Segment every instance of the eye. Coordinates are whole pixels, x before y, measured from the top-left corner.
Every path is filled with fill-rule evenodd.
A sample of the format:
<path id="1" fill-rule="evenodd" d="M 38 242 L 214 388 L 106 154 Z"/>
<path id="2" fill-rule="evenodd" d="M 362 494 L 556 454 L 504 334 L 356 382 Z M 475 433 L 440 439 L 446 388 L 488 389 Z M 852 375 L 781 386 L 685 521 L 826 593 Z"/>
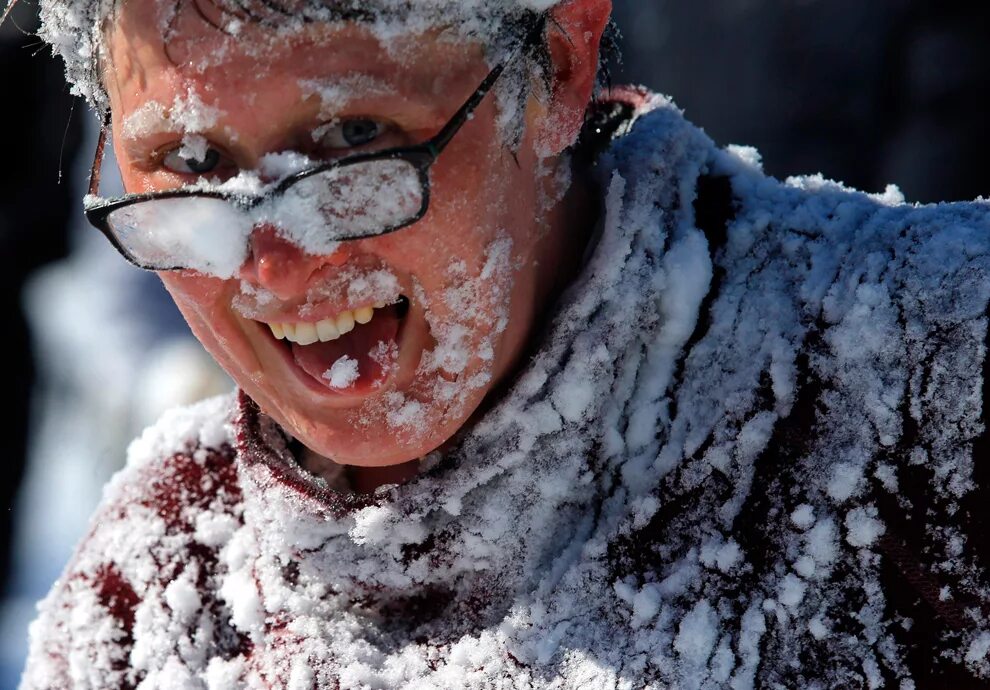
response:
<path id="1" fill-rule="evenodd" d="M 212 148 L 207 148 L 201 157 L 185 157 L 181 154 L 186 153 L 185 147 L 175 149 L 166 154 L 161 163 L 170 171 L 181 174 L 195 174 L 200 175 L 208 173 L 216 169 L 221 159 L 220 152 Z"/>
<path id="2" fill-rule="evenodd" d="M 360 118 L 343 120 L 327 124 L 317 129 L 314 133 L 314 138 L 329 149 L 357 148 L 368 144 L 379 138 L 385 130 L 385 124 L 371 119 Z"/>

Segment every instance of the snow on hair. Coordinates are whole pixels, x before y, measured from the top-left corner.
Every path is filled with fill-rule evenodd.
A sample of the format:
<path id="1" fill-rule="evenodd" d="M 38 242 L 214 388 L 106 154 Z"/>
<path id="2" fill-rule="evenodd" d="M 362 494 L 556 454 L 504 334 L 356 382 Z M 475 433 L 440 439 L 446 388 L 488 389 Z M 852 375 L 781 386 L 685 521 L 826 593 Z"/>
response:
<path id="1" fill-rule="evenodd" d="M 242 14 L 247 6 L 250 20 L 266 24 L 323 21 L 362 21 L 386 31 L 400 27 L 415 33 L 439 26 L 493 46 L 532 24 L 542 12 L 557 4 L 561 0 L 372 0 L 284 0 L 279 2 L 258 2 L 236 3 L 237 11 Z M 81 96 L 100 112 L 107 110 L 108 102 L 99 74 L 99 63 L 104 50 L 104 23 L 118 5 L 119 0 L 40 0 L 41 25 L 38 34 L 65 63 L 66 77 L 74 94 Z M 233 11 L 235 4 L 229 0 L 211 0 L 222 11 Z M 201 0 L 169 0 L 180 4 Z"/>

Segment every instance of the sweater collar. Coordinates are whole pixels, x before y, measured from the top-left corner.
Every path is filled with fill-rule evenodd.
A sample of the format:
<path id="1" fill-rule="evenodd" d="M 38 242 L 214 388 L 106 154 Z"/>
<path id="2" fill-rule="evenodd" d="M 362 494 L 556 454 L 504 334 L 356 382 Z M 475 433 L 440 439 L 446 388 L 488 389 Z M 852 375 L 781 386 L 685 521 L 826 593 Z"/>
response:
<path id="1" fill-rule="evenodd" d="M 654 158 L 665 163 L 649 177 L 649 187 L 627 179 L 630 161 L 620 136 L 595 167 L 603 191 L 605 212 L 600 237 L 579 277 L 564 295 L 535 355 L 495 405 L 443 455 L 426 460 L 422 475 L 402 486 L 385 487 L 372 496 L 349 495 L 318 486 L 293 459 L 286 434 L 242 392 L 236 430 L 248 525 L 255 530 L 259 553 L 274 554 L 278 563 L 305 562 L 303 570 L 328 583 L 336 591 L 363 597 L 370 592 L 408 594 L 441 586 L 462 600 L 482 586 L 508 595 L 551 585 L 563 562 L 576 557 L 582 544 L 602 523 L 602 504 L 637 487 L 629 439 L 652 434 L 664 420 L 662 413 L 645 420 L 636 416 L 646 386 L 663 382 L 641 380 L 645 354 L 658 336 L 671 339 L 671 362 L 683 324 L 670 324 L 663 297 L 670 284 L 658 264 L 673 245 L 708 259 L 704 246 L 689 238 L 690 219 L 679 214 L 658 218 L 643 213 L 645 208 L 691 208 L 685 178 L 696 179 L 708 153 L 708 140 L 665 100 L 656 97 L 638 108 L 637 115 L 652 111 L 662 118 L 660 139 L 653 131 Z M 609 512 L 612 529 L 623 510 Z M 680 279 L 704 282 L 703 274 Z"/>

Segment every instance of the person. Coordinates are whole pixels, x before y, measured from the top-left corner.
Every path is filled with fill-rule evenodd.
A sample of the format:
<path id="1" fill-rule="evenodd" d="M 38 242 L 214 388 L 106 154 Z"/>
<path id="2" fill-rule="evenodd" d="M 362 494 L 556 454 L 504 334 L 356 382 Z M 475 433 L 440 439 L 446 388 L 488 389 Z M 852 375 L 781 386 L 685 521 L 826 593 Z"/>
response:
<path id="1" fill-rule="evenodd" d="M 610 12 L 609 0 L 290 2 L 45 0 L 43 35 L 66 60 L 68 78 L 106 117 L 128 196 L 100 198 L 98 149 L 86 214 L 130 262 L 157 271 L 196 335 L 238 385 L 238 392 L 169 413 L 135 442 L 65 573 L 39 608 L 22 688 L 677 688 L 985 687 L 990 677 L 987 570 L 986 384 L 990 251 L 987 202 L 910 206 L 895 188 L 870 196 L 814 176 L 779 181 L 765 176 L 752 148 L 718 148 L 667 99 L 638 88 L 594 89 Z"/>

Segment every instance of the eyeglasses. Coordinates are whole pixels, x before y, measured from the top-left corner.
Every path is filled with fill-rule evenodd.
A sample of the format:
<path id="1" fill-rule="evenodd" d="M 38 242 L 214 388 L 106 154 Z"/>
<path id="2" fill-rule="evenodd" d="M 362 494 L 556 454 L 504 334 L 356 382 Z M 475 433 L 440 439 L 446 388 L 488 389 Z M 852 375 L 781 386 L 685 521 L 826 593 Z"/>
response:
<path id="1" fill-rule="evenodd" d="M 542 35 L 542 25 L 530 32 L 519 49 L 494 68 L 470 97 L 434 137 L 421 144 L 347 156 L 291 174 L 261 196 L 192 187 L 166 191 L 126 195 L 112 199 L 99 198 L 99 179 L 110 120 L 109 112 L 97 144 L 85 206 L 86 217 L 129 262 L 143 269 L 159 271 L 192 269 L 224 278 L 233 276 L 247 257 L 250 234 L 258 224 L 290 225 L 301 222 L 308 237 L 315 223 L 323 244 L 374 237 L 398 230 L 418 222 L 427 212 L 430 199 L 430 167 L 484 99 L 508 65 Z"/>

